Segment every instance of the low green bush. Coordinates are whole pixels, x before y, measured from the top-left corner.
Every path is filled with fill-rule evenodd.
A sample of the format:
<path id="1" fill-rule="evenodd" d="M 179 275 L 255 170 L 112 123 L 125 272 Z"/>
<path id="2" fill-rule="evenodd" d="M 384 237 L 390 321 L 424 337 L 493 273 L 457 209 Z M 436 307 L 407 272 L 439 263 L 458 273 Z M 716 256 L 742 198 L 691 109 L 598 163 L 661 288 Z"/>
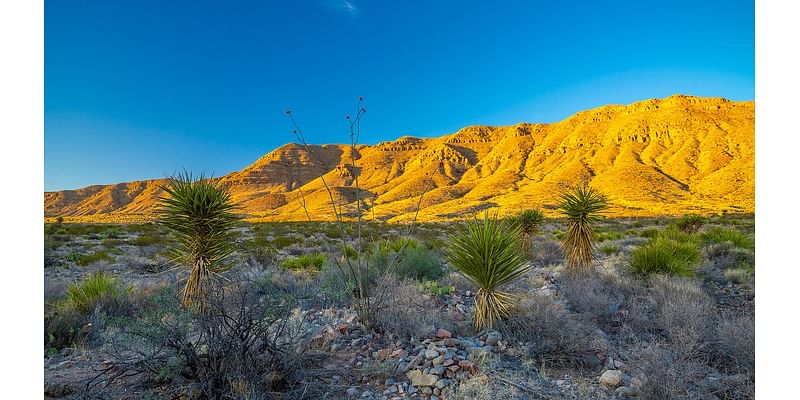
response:
<path id="1" fill-rule="evenodd" d="M 600 246 L 599 246 L 598 250 L 602 253 L 608 256 L 618 253 L 620 250 L 618 246 L 613 244 L 605 244 Z"/>
<path id="2" fill-rule="evenodd" d="M 442 261 L 436 253 L 422 246 L 409 247 L 403 253 L 395 271 L 396 275 L 402 278 L 411 278 L 419 280 L 435 280 L 441 278 L 444 274 L 442 267 Z"/>
<path id="3" fill-rule="evenodd" d="M 455 286 L 442 286 L 436 281 L 424 281 L 422 284 L 423 289 L 428 292 L 435 296 L 442 297 L 446 295 L 451 294 L 455 292 Z"/>
<path id="4" fill-rule="evenodd" d="M 701 240 L 704 245 L 712 244 L 731 243 L 737 247 L 745 249 L 754 250 L 755 246 L 754 240 L 748 235 L 736 229 L 722 228 L 717 227 L 701 233 L 700 236 Z"/>
<path id="5" fill-rule="evenodd" d="M 625 235 L 621 232 L 611 231 L 607 231 L 605 232 L 601 232 L 597 233 L 596 237 L 598 242 L 600 242 L 612 240 L 618 240 L 624 238 Z"/>
<path id="6" fill-rule="evenodd" d="M 71 254 L 68 258 L 70 260 L 81 266 L 86 266 L 102 261 L 112 262 L 114 259 L 107 250 L 103 250 L 84 255 L 80 255 L 74 256 L 75 253 Z"/>
<path id="7" fill-rule="evenodd" d="M 629 258 L 629 266 L 632 273 L 641 276 L 648 276 L 652 274 L 667 274 L 681 276 L 694 276 L 695 268 L 701 259 L 700 249 L 696 244 L 689 242 L 681 242 L 660 237 L 651 240 L 642 246 L 632 251 Z"/>
<path id="8" fill-rule="evenodd" d="M 308 254 L 289 259 L 283 260 L 280 265 L 284 268 L 295 271 L 317 272 L 321 271 L 326 259 L 323 254 L 315 253 L 313 254 Z"/>
<path id="9" fill-rule="evenodd" d="M 295 244 L 304 242 L 302 238 L 291 236 L 279 236 L 274 238 L 271 242 L 273 247 L 277 249 L 281 249 L 289 246 Z"/>
<path id="10" fill-rule="evenodd" d="M 87 277 L 83 280 L 72 284 L 67 288 L 67 293 L 66 298 L 57 306 L 61 310 L 75 310 L 82 313 L 87 314 L 94 310 L 99 306 L 107 305 L 108 311 L 124 302 L 132 287 L 123 285 L 117 278 L 103 272 L 97 272 Z"/>
<path id="11" fill-rule="evenodd" d="M 155 245 L 164 244 L 164 239 L 156 234 L 143 234 L 132 240 L 128 242 L 135 246 L 139 246 L 141 247 Z"/>

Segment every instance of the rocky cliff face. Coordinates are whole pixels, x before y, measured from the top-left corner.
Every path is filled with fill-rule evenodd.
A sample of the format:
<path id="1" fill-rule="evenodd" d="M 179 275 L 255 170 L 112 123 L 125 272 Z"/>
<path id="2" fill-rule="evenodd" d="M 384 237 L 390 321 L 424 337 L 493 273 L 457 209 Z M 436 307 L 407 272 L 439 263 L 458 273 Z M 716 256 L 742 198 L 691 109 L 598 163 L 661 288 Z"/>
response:
<path id="1" fill-rule="evenodd" d="M 556 124 L 519 124 L 505 127 L 471 126 L 440 138 L 424 139 L 406 136 L 396 140 L 356 148 L 356 167 L 349 166 L 350 150 L 346 145 L 311 146 L 312 156 L 296 143 L 281 146 L 241 171 L 221 177 L 250 218 L 268 220 L 305 220 L 303 197 L 313 219 L 333 219 L 329 197 L 322 184 L 321 177 L 333 188 L 336 201 L 345 204 L 344 210 L 354 210 L 357 197 L 362 199 L 367 216 L 396 222 L 411 219 L 420 195 L 424 193 L 420 220 L 441 220 L 471 217 L 476 211 L 496 207 L 501 215 L 536 206 L 552 211 L 559 189 L 585 180 L 611 198 L 613 215 L 647 215 L 754 211 L 754 102 L 735 102 L 720 98 L 702 98 L 676 95 L 663 99 L 653 99 L 626 105 L 610 105 L 580 112 Z M 49 217 L 61 215 L 84 221 L 124 221 L 151 216 L 160 193 L 160 179 L 45 193 L 45 214 Z M 354 183 L 357 176 L 361 190 L 357 195 Z"/>

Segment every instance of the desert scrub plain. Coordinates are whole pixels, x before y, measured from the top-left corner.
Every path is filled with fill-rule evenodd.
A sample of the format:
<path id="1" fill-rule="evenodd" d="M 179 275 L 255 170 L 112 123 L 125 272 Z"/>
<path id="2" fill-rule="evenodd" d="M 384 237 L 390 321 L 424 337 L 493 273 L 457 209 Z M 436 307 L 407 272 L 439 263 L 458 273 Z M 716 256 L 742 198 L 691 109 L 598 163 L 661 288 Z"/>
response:
<path id="1" fill-rule="evenodd" d="M 410 235 L 407 226 L 365 222 L 361 228 L 362 246 L 356 240 L 340 246 L 341 228 L 337 223 L 236 223 L 230 269 L 209 284 L 202 312 L 181 305 L 181 293 L 188 271 L 171 266 L 169 249 L 177 245 L 174 233 L 159 225 L 82 225 L 57 222 L 45 224 L 44 273 L 45 277 L 44 344 L 45 397 L 56 398 L 153 399 L 549 399 L 753 399 L 755 381 L 754 306 L 755 280 L 753 215 L 738 215 L 603 219 L 592 224 L 597 240 L 590 269 L 577 274 L 568 269 L 561 243 L 568 230 L 567 221 L 528 215 L 517 224 L 525 238 L 525 270 L 501 288 L 516 298 L 513 308 L 490 328 L 477 330 L 473 322 L 478 287 L 449 264 L 446 252 L 452 235 L 463 223 L 418 224 Z M 359 249 L 370 270 L 359 283 L 382 295 L 365 302 L 358 286 L 344 279 L 336 267 L 358 258 Z M 346 224 L 347 235 L 357 237 L 356 225 Z"/>

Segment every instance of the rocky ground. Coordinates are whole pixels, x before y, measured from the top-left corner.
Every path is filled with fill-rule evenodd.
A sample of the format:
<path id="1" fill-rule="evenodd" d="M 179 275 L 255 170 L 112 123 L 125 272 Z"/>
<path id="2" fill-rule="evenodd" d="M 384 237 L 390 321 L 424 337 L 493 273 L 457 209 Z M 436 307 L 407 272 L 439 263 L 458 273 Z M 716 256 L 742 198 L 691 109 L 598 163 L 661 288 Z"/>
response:
<path id="1" fill-rule="evenodd" d="M 683 394 L 673 398 L 748 398 L 749 388 L 731 394 L 722 388 L 754 385 L 746 375 L 719 366 L 699 361 L 700 357 L 686 356 L 697 368 L 687 372 L 671 365 L 660 367 L 645 349 L 657 349 L 663 356 L 679 354 L 677 340 L 663 324 L 669 314 L 655 300 L 653 286 L 628 279 L 623 271 L 627 254 L 646 240 L 635 233 L 660 224 L 653 220 L 644 224 L 625 221 L 609 231 L 627 231 L 604 242 L 617 248 L 615 252 L 598 253 L 600 277 L 591 283 L 565 275 L 557 245 L 558 225 L 545 228 L 546 234 L 535 240 L 531 273 L 510 288 L 523 299 L 521 309 L 527 316 L 518 324 L 504 324 L 491 331 L 475 332 L 471 325 L 475 289 L 450 270 L 439 280 L 442 287 L 453 287 L 449 293 L 430 293 L 417 284 L 403 283 L 403 289 L 419 297 L 414 304 L 399 302 L 394 306 L 408 308 L 399 319 L 379 330 L 365 328 L 350 305 L 341 302 L 313 300 L 299 303 L 295 312 L 302 316 L 307 343 L 303 351 L 303 379 L 295 385 L 306 390 L 294 390 L 290 398 L 274 392 L 271 398 L 386 399 L 581 399 L 658 398 L 659 389 Z M 89 340 L 59 349 L 45 348 L 45 398 L 195 398 L 196 393 L 179 379 L 157 384 L 144 376 L 131 376 L 104 383 L 117 361 L 104 350 L 103 338 L 112 330 L 89 319 L 80 327 Z M 49 291 L 48 300 L 61 298 L 66 285 L 96 270 L 108 271 L 139 287 L 176 284 L 175 273 L 164 267 L 162 252 L 168 244 L 158 243 L 139 246 L 128 243 L 143 234 L 123 232 L 115 243 L 113 261 L 103 260 L 82 266 L 68 260 L 75 253 L 88 254 L 110 248 L 108 237 L 78 234 L 51 250 L 52 265 L 45 267 L 45 283 Z M 737 317 L 754 315 L 754 283 L 744 284 L 721 279 L 701 278 L 693 281 L 713 302 L 713 313 L 727 319 L 714 320 L 709 332 Z M 304 247 L 319 248 L 302 241 L 269 255 L 275 261 L 306 251 Z M 292 272 L 280 271 L 270 278 L 296 290 L 299 286 Z M 708 257 L 703 265 L 706 269 L 720 268 Z M 447 228 L 443 227 L 441 236 L 431 235 L 430 241 L 442 240 Z M 668 382 L 657 385 L 659 374 Z M 702 354 L 718 354 L 705 348 Z M 268 236 L 273 240 L 283 232 Z"/>

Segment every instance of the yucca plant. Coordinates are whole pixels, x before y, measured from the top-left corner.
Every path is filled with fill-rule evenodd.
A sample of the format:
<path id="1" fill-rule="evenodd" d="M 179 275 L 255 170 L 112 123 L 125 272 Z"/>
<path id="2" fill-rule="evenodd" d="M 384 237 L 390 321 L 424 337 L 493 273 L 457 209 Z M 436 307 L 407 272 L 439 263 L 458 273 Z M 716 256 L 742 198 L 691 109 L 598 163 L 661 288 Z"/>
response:
<path id="1" fill-rule="evenodd" d="M 541 225 L 544 221 L 545 217 L 542 211 L 538 209 L 530 209 L 521 212 L 512 219 L 513 223 L 519 226 L 523 234 L 529 237 L 538 233 Z"/>
<path id="2" fill-rule="evenodd" d="M 513 295 L 499 290 L 499 288 L 526 273 L 529 269 L 519 228 L 495 217 L 490 218 L 487 211 L 482 221 L 476 218 L 468 222 L 464 228 L 451 234 L 445 253 L 446 261 L 479 288 L 476 297 L 476 308 L 474 322 L 477 331 L 493 327 L 496 321 L 507 317 L 516 299 Z"/>
<path id="3" fill-rule="evenodd" d="M 564 251 L 567 267 L 574 270 L 584 270 L 589 268 L 594 257 L 593 252 L 597 238 L 592 225 L 603 218 L 602 214 L 608 207 L 607 199 L 600 193 L 587 185 L 583 185 L 566 190 L 561 194 L 559 208 L 566 218 L 568 226 L 562 240 L 562 247 Z"/>
<path id="4" fill-rule="evenodd" d="M 181 267 L 187 268 L 190 272 L 182 296 L 184 306 L 196 306 L 202 308 L 206 285 L 210 276 L 222 273 L 231 267 L 225 262 L 235 250 L 235 239 L 234 228 L 238 218 L 233 212 L 235 206 L 227 190 L 218 182 L 201 176 L 195 180 L 188 171 L 168 179 L 162 189 L 167 195 L 159 198 L 160 204 L 158 212 L 160 224 L 168 228 L 174 233 L 177 244 L 171 251 L 171 259 Z"/>

